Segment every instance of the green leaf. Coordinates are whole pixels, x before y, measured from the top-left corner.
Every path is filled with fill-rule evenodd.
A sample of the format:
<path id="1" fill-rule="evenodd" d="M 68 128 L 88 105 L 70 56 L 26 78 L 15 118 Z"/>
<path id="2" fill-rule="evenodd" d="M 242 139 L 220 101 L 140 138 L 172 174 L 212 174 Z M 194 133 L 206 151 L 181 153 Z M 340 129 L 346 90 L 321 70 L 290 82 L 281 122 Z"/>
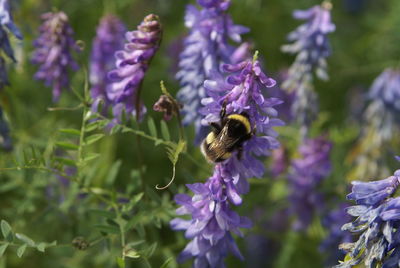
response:
<path id="1" fill-rule="evenodd" d="M 89 136 L 85 138 L 85 142 L 84 143 L 85 145 L 89 145 L 94 143 L 96 142 L 105 136 L 105 134 L 95 134 L 90 136 Z"/>
<path id="2" fill-rule="evenodd" d="M 149 131 L 151 136 L 157 138 L 157 129 L 155 124 L 153 118 L 149 117 L 147 124 L 148 124 Z"/>
<path id="3" fill-rule="evenodd" d="M 97 209 L 90 209 L 87 211 L 91 214 L 102 217 L 111 219 L 115 219 L 116 218 L 116 214 L 114 212 L 108 211 Z"/>
<path id="4" fill-rule="evenodd" d="M 119 158 L 116 162 L 114 162 L 109 171 L 106 177 L 106 182 L 105 180 L 106 185 L 113 185 L 118 174 L 120 168 L 122 164 L 122 162 Z"/>
<path id="5" fill-rule="evenodd" d="M 45 252 L 46 244 L 47 243 L 41 242 L 36 246 L 36 247 L 38 251 L 43 252 Z"/>
<path id="6" fill-rule="evenodd" d="M 93 160 L 99 157 L 101 155 L 98 153 L 89 153 L 85 156 L 87 157 L 84 157 L 83 161 L 85 162 Z"/>
<path id="7" fill-rule="evenodd" d="M 6 250 L 9 244 L 7 242 L 6 244 L 2 244 L 0 247 L 0 259 L 2 257 Z"/>
<path id="8" fill-rule="evenodd" d="M 13 241 L 13 234 L 12 229 L 8 222 L 4 220 L 1 220 L 1 229 L 3 236 L 6 240 L 6 241 L 11 242 Z"/>
<path id="9" fill-rule="evenodd" d="M 111 128 L 110 133 L 110 135 L 113 135 L 121 131 L 122 127 L 119 125 L 115 125 Z"/>
<path id="10" fill-rule="evenodd" d="M 79 138 L 80 134 L 80 131 L 76 129 L 68 128 L 64 128 L 66 129 L 60 129 L 59 132 L 65 134 L 71 135 L 74 136 L 78 136 Z"/>
<path id="11" fill-rule="evenodd" d="M 173 257 L 168 258 L 165 262 L 164 262 L 160 268 L 167 268 L 172 261 L 173 259 Z"/>
<path id="12" fill-rule="evenodd" d="M 68 166 L 72 166 L 75 167 L 76 165 L 75 161 L 71 159 L 59 157 L 57 157 L 53 159 L 59 162 Z"/>
<path id="13" fill-rule="evenodd" d="M 104 232 L 108 234 L 110 233 L 113 234 L 120 234 L 120 231 L 118 227 L 107 225 L 97 224 L 93 226 L 98 230 L 102 232 Z"/>
<path id="14" fill-rule="evenodd" d="M 24 244 L 18 248 L 17 251 L 17 255 L 20 259 L 22 257 L 26 249 L 27 245 L 28 244 Z"/>
<path id="15" fill-rule="evenodd" d="M 167 124 L 166 123 L 163 119 L 161 122 L 161 132 L 163 137 L 166 141 L 170 141 L 170 135 Z"/>
<path id="16" fill-rule="evenodd" d="M 176 164 L 179 158 L 179 155 L 186 150 L 186 143 L 184 140 L 180 140 L 176 146 L 172 147 L 168 147 L 167 150 L 168 157 L 174 166 Z"/>
<path id="17" fill-rule="evenodd" d="M 132 249 L 125 249 L 123 254 L 124 254 L 125 257 L 134 258 L 140 258 L 140 255 L 136 250 Z"/>
<path id="18" fill-rule="evenodd" d="M 157 242 L 155 242 L 149 246 L 150 247 L 146 249 L 144 253 L 148 258 L 152 256 L 154 253 L 157 247 Z"/>
<path id="19" fill-rule="evenodd" d="M 16 237 L 20 240 L 24 242 L 28 245 L 33 247 L 35 246 L 35 242 L 32 239 L 25 235 L 24 234 L 16 233 Z"/>
<path id="20" fill-rule="evenodd" d="M 125 263 L 124 259 L 123 259 L 120 257 L 116 257 L 116 261 L 119 268 L 125 268 Z"/>
<path id="21" fill-rule="evenodd" d="M 79 148 L 79 146 L 78 145 L 66 142 L 57 142 L 56 145 L 57 146 L 66 150 L 78 150 Z"/>
<path id="22" fill-rule="evenodd" d="M 99 121 L 96 121 L 92 122 L 86 125 L 85 130 L 86 132 L 90 132 L 99 128 Z"/>

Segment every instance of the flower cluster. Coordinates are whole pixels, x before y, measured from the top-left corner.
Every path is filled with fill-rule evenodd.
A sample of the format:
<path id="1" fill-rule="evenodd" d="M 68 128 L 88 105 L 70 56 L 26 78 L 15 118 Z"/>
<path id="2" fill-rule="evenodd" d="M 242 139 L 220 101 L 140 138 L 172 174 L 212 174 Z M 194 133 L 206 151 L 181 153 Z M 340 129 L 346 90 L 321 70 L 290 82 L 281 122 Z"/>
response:
<path id="1" fill-rule="evenodd" d="M 390 142 L 400 127 L 400 70 L 388 68 L 381 73 L 374 81 L 369 90 L 367 97 L 370 102 L 368 105 L 364 114 L 364 124 L 358 146 L 356 148 L 357 154 L 355 160 L 355 165 L 350 177 L 354 179 L 366 177 L 387 176 L 389 173 L 382 160 L 382 146 Z"/>
<path id="2" fill-rule="evenodd" d="M 291 213 L 296 214 L 296 220 L 294 224 L 294 229 L 299 230 L 305 230 L 311 222 L 315 211 L 321 210 L 323 205 L 322 195 L 316 191 L 317 186 L 331 173 L 330 152 L 333 144 L 323 137 L 311 139 L 305 140 L 303 145 L 301 145 L 299 151 L 302 158 L 293 160 L 289 177 L 289 183 L 291 191 L 290 195 L 291 207 Z"/>
<path id="3" fill-rule="evenodd" d="M 346 223 L 350 221 L 351 219 L 350 215 L 347 214 L 345 209 L 348 205 L 345 203 L 341 203 L 337 208 L 329 212 L 322 220 L 322 225 L 327 229 L 328 233 L 327 237 L 323 240 L 320 246 L 320 251 L 327 254 L 327 257 L 325 261 L 325 264 L 330 267 L 336 264 L 338 260 L 343 259 L 345 252 L 341 249 L 339 249 L 339 245 L 345 243 L 349 243 L 353 241 L 352 236 L 349 232 L 342 232 L 341 227 Z"/>
<path id="4" fill-rule="evenodd" d="M 344 262 L 334 267 L 346 268 L 352 267 L 362 262 L 368 267 L 382 267 L 386 268 L 393 267 L 398 267 L 400 262 L 400 241 L 399 237 L 400 232 L 399 228 L 400 224 L 399 216 L 400 208 L 400 198 L 393 196 L 400 183 L 400 170 L 397 170 L 394 175 L 379 181 L 367 182 L 353 181 L 352 191 L 346 198 L 355 201 L 357 205 L 349 207 L 346 211 L 352 216 L 357 217 L 354 221 L 344 225 L 342 229 L 360 235 L 357 242 L 343 245 L 349 250 Z"/>
<path id="5" fill-rule="evenodd" d="M 294 18 L 308 21 L 305 24 L 301 25 L 294 31 L 289 34 L 288 39 L 294 43 L 282 46 L 282 51 L 292 54 L 297 54 L 296 58 L 289 70 L 287 78 L 281 86 L 288 91 L 295 91 L 297 97 L 293 106 L 293 114 L 298 116 L 297 120 L 303 125 L 308 126 L 315 117 L 318 110 L 317 96 L 313 90 L 312 82 L 314 71 L 319 79 L 328 79 L 326 68 L 326 59 L 330 54 L 330 47 L 327 35 L 335 30 L 335 26 L 331 21 L 331 17 L 330 13 L 331 5 L 329 2 L 325 2 L 320 6 L 315 6 L 307 10 L 298 10 L 293 13 Z"/>
<path id="6" fill-rule="evenodd" d="M 14 24 L 11 12 L 10 11 L 10 5 L 8 0 L 0 0 L 0 48 L 9 58 L 15 62 L 14 52 L 10 44 L 9 37 L 5 29 L 6 28 L 18 39 L 22 40 L 22 35 L 16 25 Z M 9 84 L 8 79 L 6 67 L 4 58 L 0 56 L 0 89 Z"/>
<path id="7" fill-rule="evenodd" d="M 92 109 L 93 111 L 97 111 L 98 106 L 101 101 L 104 106 L 102 112 L 106 112 L 110 103 L 106 93 L 106 87 L 110 84 L 110 80 L 108 78 L 108 72 L 112 70 L 114 66 L 114 53 L 118 50 L 122 49 L 124 42 L 124 35 L 126 31 L 124 24 L 120 21 L 118 17 L 111 15 L 106 15 L 101 20 L 97 30 L 97 35 L 93 42 L 90 63 L 90 75 L 89 79 L 91 84 L 91 96 L 93 100 Z"/>
<path id="8" fill-rule="evenodd" d="M 245 194 L 249 189 L 247 178 L 254 177 L 262 177 L 265 171 L 263 164 L 257 157 L 269 155 L 271 149 L 275 149 L 280 146 L 276 139 L 277 135 L 272 127 L 284 124 L 279 119 L 273 118 L 278 115 L 273 106 L 281 103 L 280 99 L 270 98 L 264 98 L 264 89 L 274 86 L 275 81 L 267 76 L 262 72 L 258 61 L 246 61 L 233 65 L 224 65 L 223 69 L 230 74 L 227 79 L 207 80 L 203 83 L 209 97 L 202 100 L 205 107 L 201 110 L 205 117 L 202 123 L 219 122 L 221 109 L 225 104 L 227 114 L 246 112 L 257 135 L 253 135 L 248 141 L 243 144 L 243 151 L 240 157 L 234 152 L 232 157 L 215 165 L 213 176 L 208 179 L 206 183 L 198 183 L 186 186 L 194 193 L 193 197 L 180 194 L 176 196 L 175 201 L 182 206 L 177 211 L 178 215 L 187 214 L 191 215 L 192 220 L 175 219 L 171 222 L 172 228 L 176 230 L 185 230 L 186 237 L 192 240 L 183 251 L 180 257 L 181 261 L 194 257 L 194 267 L 224 267 L 223 260 L 227 253 L 231 252 L 241 259 L 242 257 L 232 237 L 232 233 L 241 235 L 239 228 L 247 228 L 251 225 L 248 219 L 241 217 L 231 210 L 231 204 L 239 206 L 242 202 L 241 194 Z"/>
<path id="9" fill-rule="evenodd" d="M 152 59 L 159 47 L 161 39 L 162 31 L 160 22 L 158 16 L 151 14 L 146 16 L 136 30 L 126 33 L 126 40 L 128 41 L 125 45 L 124 50 L 117 51 L 115 54 L 116 62 L 116 69 L 109 72 L 108 77 L 112 83 L 107 88 L 107 95 L 113 105 L 113 110 L 114 120 L 120 121 L 124 111 L 127 116 L 132 116 L 139 120 L 145 114 L 146 109 L 140 99 L 140 88 L 146 72 Z"/>
<path id="10" fill-rule="evenodd" d="M 78 65 L 73 58 L 71 54 L 73 50 L 81 51 L 73 37 L 73 31 L 69 23 L 67 15 L 63 12 L 49 13 L 42 14 L 43 23 L 39 29 L 40 33 L 39 37 L 34 41 L 35 50 L 32 57 L 32 63 L 39 65 L 39 68 L 35 75 L 35 79 L 43 80 L 46 86 L 53 88 L 53 101 L 58 101 L 59 98 L 63 89 L 69 89 L 70 80 L 69 79 L 68 72 L 70 69 L 74 71 L 78 70 Z"/>
<path id="11" fill-rule="evenodd" d="M 180 55 L 179 70 L 175 77 L 180 81 L 181 88 L 176 97 L 184 104 L 182 111 L 184 117 L 182 122 L 186 125 L 194 123 L 196 134 L 196 139 L 195 143 L 199 143 L 206 134 L 207 128 L 201 124 L 202 115 L 198 112 L 201 108 L 201 100 L 207 95 L 202 83 L 207 79 L 213 79 L 212 74 L 219 71 L 219 66 L 223 63 L 236 63 L 244 59 L 248 54 L 248 44 L 245 43 L 237 49 L 228 43 L 229 39 L 240 43 L 242 34 L 248 31 L 245 27 L 234 24 L 231 18 L 226 12 L 230 4 L 230 0 L 197 0 L 198 4 L 203 7 L 200 11 L 194 6 L 188 5 L 185 18 L 185 24 L 191 31 L 184 41 L 184 49 Z"/>

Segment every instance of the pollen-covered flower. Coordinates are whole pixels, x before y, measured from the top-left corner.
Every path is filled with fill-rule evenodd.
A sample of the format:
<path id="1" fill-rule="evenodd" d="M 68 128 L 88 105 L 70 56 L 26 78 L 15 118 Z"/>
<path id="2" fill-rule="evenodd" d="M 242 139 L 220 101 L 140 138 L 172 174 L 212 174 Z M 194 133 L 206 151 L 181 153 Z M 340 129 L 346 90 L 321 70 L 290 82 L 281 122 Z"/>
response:
<path id="1" fill-rule="evenodd" d="M 294 229 L 299 230 L 305 230 L 310 224 L 315 212 L 322 209 L 323 203 L 323 198 L 321 194 L 316 191 L 317 187 L 331 172 L 330 153 L 332 145 L 326 138 L 322 137 L 305 140 L 303 145 L 301 145 L 299 151 L 301 155 L 301 158 L 293 160 L 291 167 L 292 169 L 289 176 L 291 211 L 292 214 L 296 215 L 296 220 L 294 224 Z"/>
<path id="2" fill-rule="evenodd" d="M 98 27 L 96 37 L 93 42 L 90 63 L 90 70 L 91 96 L 93 100 L 92 110 L 96 111 L 100 102 L 104 104 L 103 111 L 106 112 L 110 102 L 106 94 L 106 87 L 110 84 L 110 80 L 108 78 L 108 72 L 114 68 L 114 53 L 118 50 L 122 49 L 124 42 L 124 35 L 126 31 L 124 24 L 120 21 L 118 17 L 111 15 L 107 15 L 102 18 Z"/>
<path id="3" fill-rule="evenodd" d="M 241 41 L 241 34 L 245 33 L 249 30 L 242 26 L 234 24 L 231 18 L 226 12 L 230 4 L 231 0 L 198 0 L 197 2 L 202 7 L 201 11 L 192 5 L 188 5 L 186 10 L 185 23 L 186 27 L 190 29 L 189 35 L 184 39 L 184 49 L 180 55 L 179 70 L 175 77 L 180 81 L 181 88 L 176 96 L 184 105 L 182 111 L 184 116 L 183 121 L 184 125 L 195 124 L 196 139 L 195 143 L 199 143 L 206 135 L 207 128 L 201 124 L 202 115 L 199 112 L 201 105 L 201 99 L 207 96 L 203 84 L 206 79 L 213 79 L 212 74 L 219 71 L 219 66 L 223 63 L 235 63 L 245 59 L 248 54 L 248 48 L 249 44 L 245 43 L 238 49 L 228 43 L 231 40 L 237 43 Z"/>
<path id="4" fill-rule="evenodd" d="M 128 117 L 132 116 L 139 119 L 145 114 L 146 109 L 140 99 L 140 88 L 146 72 L 149 67 L 150 62 L 158 49 L 160 44 L 162 32 L 161 25 L 158 16 L 151 14 L 144 18 L 144 19 L 135 31 L 127 32 L 125 36 L 127 41 L 123 50 L 115 52 L 116 64 L 116 69 L 109 72 L 108 76 L 112 83 L 107 88 L 107 95 L 113 106 L 113 113 L 115 120 L 120 121 L 123 111 Z"/>
<path id="5" fill-rule="evenodd" d="M 10 44 L 9 38 L 8 34 L 5 29 L 6 28 L 17 38 L 21 40 L 22 39 L 22 35 L 16 25 L 14 24 L 11 12 L 10 11 L 10 6 L 8 0 L 0 0 L 0 48 L 11 60 L 15 62 L 14 52 Z M 9 84 L 5 62 L 4 58 L 0 55 L 0 89 Z"/>
<path id="6" fill-rule="evenodd" d="M 335 30 L 335 26 L 331 21 L 331 16 L 330 12 L 331 6 L 331 2 L 324 2 L 321 6 L 317 5 L 307 10 L 296 10 L 293 14 L 294 18 L 302 20 L 306 20 L 306 23 L 299 26 L 295 31 L 291 32 L 288 36 L 289 41 L 293 42 L 292 44 L 284 45 L 281 51 L 292 54 L 296 54 L 296 59 L 289 69 L 287 79 L 283 82 L 282 87 L 287 90 L 296 92 L 296 99 L 293 108 L 293 114 L 297 116 L 297 121 L 303 126 L 308 127 L 315 117 L 318 110 L 318 106 L 317 97 L 313 89 L 313 74 L 315 73 L 317 77 L 324 80 L 329 79 L 326 70 L 327 67 L 326 58 L 331 54 L 329 42 L 327 35 Z"/>
<path id="7" fill-rule="evenodd" d="M 222 79 L 214 80 L 206 80 L 204 84 L 208 97 L 201 102 L 206 106 L 200 111 L 205 115 L 204 124 L 219 122 L 221 109 L 225 106 L 227 114 L 246 113 L 255 132 L 250 139 L 244 142 L 240 156 L 236 150 L 230 158 L 215 165 L 213 176 L 208 179 L 206 183 L 198 183 L 188 186 L 194 194 L 193 198 L 187 195 L 176 195 L 176 202 L 182 206 L 177 211 L 178 215 L 191 214 L 192 220 L 175 219 L 171 222 L 172 228 L 176 230 L 185 230 L 186 237 L 192 240 L 183 251 L 180 257 L 182 261 L 189 258 L 194 257 L 194 267 L 224 267 L 223 260 L 230 251 L 238 258 L 242 258 L 231 234 L 241 235 L 239 228 L 250 228 L 250 221 L 232 211 L 231 206 L 242 204 L 241 194 L 248 192 L 249 188 L 247 179 L 251 177 L 261 178 L 265 172 L 263 163 L 257 158 L 269 155 L 271 150 L 280 147 L 276 138 L 277 134 L 272 128 L 283 124 L 281 120 L 274 118 L 278 115 L 274 107 L 282 102 L 278 99 L 264 97 L 265 89 L 273 86 L 276 82 L 264 74 L 261 69 L 258 61 L 245 61 L 234 65 L 224 65 L 223 68 L 229 75 L 226 80 Z"/>
<path id="8" fill-rule="evenodd" d="M 400 252 L 399 248 L 400 242 L 400 232 L 399 228 L 400 224 L 400 197 L 393 196 L 400 183 L 400 170 L 397 170 L 394 175 L 380 181 L 366 182 L 357 181 L 353 182 L 352 192 L 346 198 L 356 201 L 356 205 L 347 208 L 347 212 L 356 219 L 352 222 L 345 224 L 341 229 L 359 235 L 358 242 L 346 244 L 341 247 L 349 249 L 345 261 L 334 267 L 352 267 L 363 262 L 366 267 L 375 267 L 378 265 L 385 268 L 394 267 L 398 267 L 400 262 Z"/>
<path id="9" fill-rule="evenodd" d="M 39 28 L 40 36 L 34 41 L 35 50 L 32 57 L 32 62 L 40 66 L 34 77 L 39 80 L 43 80 L 46 86 L 53 88 L 53 101 L 58 101 L 59 98 L 63 89 L 69 89 L 70 80 L 68 74 L 69 70 L 75 71 L 78 69 L 78 65 L 72 57 L 72 51 L 78 51 L 80 50 L 73 37 L 73 31 L 69 23 L 67 15 L 63 12 L 50 12 L 42 15 L 43 23 Z"/>

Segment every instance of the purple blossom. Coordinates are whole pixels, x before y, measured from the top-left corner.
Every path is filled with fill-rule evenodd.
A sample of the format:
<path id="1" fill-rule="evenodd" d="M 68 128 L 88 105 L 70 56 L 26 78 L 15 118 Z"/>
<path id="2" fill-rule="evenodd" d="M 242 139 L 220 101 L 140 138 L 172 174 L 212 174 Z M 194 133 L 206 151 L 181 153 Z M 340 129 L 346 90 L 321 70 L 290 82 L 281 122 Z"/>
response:
<path id="1" fill-rule="evenodd" d="M 400 170 L 396 170 L 394 175 L 380 181 L 366 182 L 355 181 L 353 184 L 352 192 L 348 195 L 348 199 L 354 200 L 357 205 L 347 208 L 347 213 L 356 218 L 354 221 L 343 225 L 342 230 L 346 230 L 359 235 L 358 241 L 354 243 L 345 244 L 345 248 L 349 251 L 346 257 L 346 260 L 335 267 L 352 267 L 363 262 L 366 267 L 374 267 L 379 263 L 381 267 L 385 268 L 398 267 L 400 262 L 400 253 L 399 249 L 400 241 L 400 197 L 392 197 L 400 183 Z"/>
<path id="2" fill-rule="evenodd" d="M 345 243 L 349 243 L 353 241 L 351 233 L 342 231 L 341 228 L 343 225 L 351 220 L 351 217 L 347 214 L 345 208 L 349 206 L 345 203 L 341 203 L 337 208 L 333 210 L 327 215 L 322 219 L 322 225 L 328 230 L 328 234 L 322 242 L 320 246 L 320 251 L 327 254 L 327 258 L 325 263 L 328 268 L 337 263 L 337 260 L 344 259 L 345 253 L 343 250 L 339 249 L 339 245 Z"/>
<path id="3" fill-rule="evenodd" d="M 310 225 L 315 211 L 321 210 L 323 205 L 323 198 L 321 194 L 316 191 L 317 186 L 331 173 L 330 152 L 333 144 L 323 137 L 319 137 L 317 138 L 305 140 L 304 143 L 299 150 L 301 157 L 292 161 L 291 170 L 289 177 L 291 209 L 291 213 L 296 215 L 297 218 L 294 224 L 294 228 L 297 230 L 304 230 Z"/>
<path id="4" fill-rule="evenodd" d="M 40 66 L 34 77 L 39 80 L 43 80 L 46 86 L 53 88 L 53 101 L 58 101 L 61 94 L 62 89 L 69 89 L 69 81 L 68 70 L 76 71 L 78 66 L 71 54 L 73 50 L 78 51 L 80 50 L 73 37 L 73 31 L 69 24 L 67 15 L 63 12 L 50 12 L 42 15 L 43 24 L 39 28 L 40 36 L 34 41 L 35 50 L 32 57 L 32 62 Z"/>
<path id="5" fill-rule="evenodd" d="M 124 42 L 124 35 L 126 30 L 124 24 L 120 21 L 118 17 L 111 15 L 106 15 L 101 20 L 97 30 L 97 35 L 93 42 L 90 64 L 90 72 L 91 94 L 92 100 L 93 98 L 92 110 L 96 112 L 100 101 L 104 105 L 103 112 L 107 111 L 111 101 L 107 98 L 106 87 L 110 84 L 110 80 L 108 78 L 108 72 L 112 70 L 114 66 L 114 53 L 118 50 L 122 49 Z"/>
<path id="6" fill-rule="evenodd" d="M 293 114 L 297 115 L 297 121 L 304 127 L 304 131 L 306 131 L 311 122 L 314 120 L 318 110 L 318 105 L 317 96 L 313 89 L 313 73 L 315 72 L 317 77 L 324 80 L 328 79 L 326 68 L 327 67 L 326 58 L 331 54 L 329 42 L 327 35 L 335 30 L 335 26 L 331 21 L 331 17 L 330 13 L 331 5 L 329 2 L 325 2 L 320 6 L 315 6 L 307 10 L 297 10 L 292 14 L 295 19 L 306 20 L 306 23 L 301 25 L 294 31 L 288 35 L 288 40 L 294 43 L 282 46 L 282 51 L 288 53 L 297 55 L 295 60 L 289 69 L 287 79 L 283 82 L 282 87 L 287 90 L 296 92 L 296 98 L 292 108 Z"/>
<path id="7" fill-rule="evenodd" d="M 289 162 L 288 149 L 282 146 L 281 147 L 273 151 L 272 153 L 271 172 L 273 177 L 276 177 L 280 175 L 286 171 L 288 167 Z"/>
<path id="8" fill-rule="evenodd" d="M 230 4 L 230 0 L 197 0 L 198 4 L 203 8 L 199 10 L 194 6 L 188 5 L 186 10 L 185 21 L 186 27 L 190 29 L 189 35 L 184 40 L 184 48 L 180 55 L 179 70 L 175 77 L 180 81 L 181 88 L 176 97 L 184 104 L 182 111 L 184 116 L 183 121 L 184 125 L 195 124 L 196 139 L 195 143 L 200 143 L 207 133 L 207 128 L 201 124 L 202 115 L 198 112 L 201 108 L 201 99 L 206 97 L 206 92 L 202 83 L 207 79 L 211 79 L 213 73 L 220 71 L 219 66 L 223 63 L 236 63 L 245 59 L 248 55 L 248 43 L 244 44 L 237 49 L 228 43 L 231 40 L 237 43 L 241 42 L 241 34 L 248 32 L 248 29 L 242 26 L 234 24 L 231 18 L 226 12 Z"/>
<path id="9" fill-rule="evenodd" d="M 178 194 L 175 201 L 182 206 L 176 210 L 178 215 L 188 214 L 192 216 L 191 220 L 175 219 L 170 223 L 174 230 L 185 230 L 186 237 L 192 240 L 183 251 L 179 259 L 183 261 L 191 257 L 195 258 L 193 267 L 224 267 L 223 260 L 229 251 L 241 259 L 242 257 L 232 237 L 232 233 L 242 235 L 238 228 L 250 228 L 250 223 L 247 218 L 241 217 L 231 210 L 231 204 L 239 206 L 242 202 L 241 194 L 248 192 L 249 188 L 247 178 L 254 177 L 262 177 L 265 171 L 263 163 L 257 157 L 269 155 L 271 150 L 280 147 L 276 138 L 277 134 L 271 127 L 284 125 L 279 119 L 273 118 L 278 115 L 274 107 L 282 102 L 278 98 L 264 98 L 264 90 L 275 85 L 275 81 L 267 76 L 262 72 L 258 61 L 246 61 L 233 65 L 224 64 L 223 69 L 229 74 L 226 80 L 221 79 L 215 80 L 206 80 L 204 84 L 208 97 L 201 102 L 206 106 L 200 111 L 205 115 L 204 124 L 220 121 L 219 115 L 223 105 L 226 104 L 226 110 L 227 114 L 246 112 L 248 115 L 252 126 L 256 129 L 257 133 L 244 143 L 242 155 L 239 159 L 235 151 L 232 157 L 215 165 L 213 176 L 208 179 L 206 183 L 198 183 L 186 186 L 194 193 L 194 197 Z"/>
<path id="10" fill-rule="evenodd" d="M 125 36 L 128 42 L 125 45 L 124 50 L 117 51 L 115 54 L 116 62 L 116 69 L 109 72 L 108 77 L 112 82 L 107 88 L 107 95 L 113 105 L 113 112 L 115 120 L 120 121 L 124 111 L 128 117 L 133 116 L 139 119 L 145 114 L 146 109 L 140 99 L 140 88 L 148 68 L 152 59 L 159 47 L 161 39 L 162 31 L 158 16 L 152 14 L 147 15 L 135 31 L 127 32 Z"/>
<path id="11" fill-rule="evenodd" d="M 6 28 L 18 39 L 22 40 L 22 35 L 17 27 L 14 23 L 10 10 L 10 6 L 8 0 L 0 0 L 0 48 L 11 60 L 15 62 L 14 53 L 9 40 L 9 37 L 5 29 Z M 9 84 L 7 72 L 4 58 L 0 55 L 0 88 L 3 88 L 4 86 Z"/>

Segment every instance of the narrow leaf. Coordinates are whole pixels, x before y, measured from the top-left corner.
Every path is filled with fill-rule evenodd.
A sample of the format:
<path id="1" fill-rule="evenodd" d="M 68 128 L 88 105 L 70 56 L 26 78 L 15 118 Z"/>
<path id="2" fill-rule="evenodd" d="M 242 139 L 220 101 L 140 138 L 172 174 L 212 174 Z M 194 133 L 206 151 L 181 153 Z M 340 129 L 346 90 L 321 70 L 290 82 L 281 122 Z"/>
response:
<path id="1" fill-rule="evenodd" d="M 71 159 L 59 157 L 57 157 L 53 159 L 61 163 L 66 165 L 75 167 L 76 165 L 75 161 L 74 161 Z"/>
<path id="2" fill-rule="evenodd" d="M 169 141 L 170 141 L 170 135 L 167 124 L 166 123 L 163 119 L 161 122 L 161 132 L 164 139 L 164 140 Z"/>
<path id="3" fill-rule="evenodd" d="M 107 175 L 105 183 L 107 184 L 105 185 L 113 185 L 117 176 L 122 163 L 122 161 L 120 159 L 115 162 L 114 162 L 109 171 Z"/>
<path id="4" fill-rule="evenodd" d="M 36 246 L 36 247 L 38 251 L 43 252 L 45 252 L 46 244 L 47 243 L 41 242 Z"/>
<path id="5" fill-rule="evenodd" d="M 79 138 L 80 134 L 80 131 L 76 129 L 68 128 L 64 128 L 66 129 L 60 129 L 59 132 L 65 134 L 71 135 L 74 136 L 78 136 Z"/>
<path id="6" fill-rule="evenodd" d="M 157 242 L 156 242 L 151 245 L 150 246 L 150 247 L 145 250 L 145 253 L 146 257 L 151 257 L 154 253 L 157 247 Z"/>
<path id="7" fill-rule="evenodd" d="M 96 121 L 92 122 L 86 125 L 85 130 L 86 132 L 90 132 L 99 128 L 99 121 Z"/>
<path id="8" fill-rule="evenodd" d="M 155 124 L 153 118 L 149 117 L 148 122 L 148 126 L 151 137 L 152 136 L 156 138 L 157 136 L 157 129 Z"/>
<path id="9" fill-rule="evenodd" d="M 93 160 L 99 157 L 101 155 L 97 153 L 88 153 L 87 156 L 82 160 L 85 162 Z"/>
<path id="10" fill-rule="evenodd" d="M 125 268 L 125 263 L 124 259 L 120 258 L 121 257 L 116 257 L 116 261 L 119 268 Z"/>
<path id="11" fill-rule="evenodd" d="M 102 232 L 104 232 L 108 234 L 110 233 L 113 234 L 120 234 L 120 230 L 116 227 L 115 226 L 105 225 L 98 224 L 93 226 L 98 230 Z"/>
<path id="12" fill-rule="evenodd" d="M 8 242 L 12 242 L 13 240 L 13 234 L 12 229 L 8 222 L 4 220 L 1 220 L 1 229 L 3 236 Z"/>
<path id="13" fill-rule="evenodd" d="M 32 239 L 25 235 L 24 234 L 16 233 L 16 237 L 20 240 L 24 242 L 28 245 L 33 247 L 35 246 L 35 242 Z"/>
<path id="14" fill-rule="evenodd" d="M 128 249 L 124 250 L 124 255 L 125 257 L 134 258 L 139 258 L 140 256 L 140 255 L 136 250 L 132 249 Z"/>
<path id="15" fill-rule="evenodd" d="M 165 262 L 164 262 L 160 268 L 167 268 L 172 261 L 173 259 L 173 257 L 168 258 Z"/>
<path id="16" fill-rule="evenodd" d="M 0 258 L 3 256 L 9 244 L 7 243 L 0 246 Z"/>
<path id="17" fill-rule="evenodd" d="M 17 251 L 17 255 L 20 259 L 22 257 L 26 249 L 27 245 L 28 244 L 24 244 L 18 248 Z"/>
<path id="18" fill-rule="evenodd" d="M 78 150 L 79 148 L 79 146 L 78 145 L 66 142 L 57 142 L 56 145 L 57 146 L 62 148 L 66 150 Z"/>
<path id="19" fill-rule="evenodd" d="M 89 145 L 94 143 L 99 140 L 105 136 L 105 134 L 95 134 L 90 136 L 89 136 L 85 138 L 85 145 Z"/>

